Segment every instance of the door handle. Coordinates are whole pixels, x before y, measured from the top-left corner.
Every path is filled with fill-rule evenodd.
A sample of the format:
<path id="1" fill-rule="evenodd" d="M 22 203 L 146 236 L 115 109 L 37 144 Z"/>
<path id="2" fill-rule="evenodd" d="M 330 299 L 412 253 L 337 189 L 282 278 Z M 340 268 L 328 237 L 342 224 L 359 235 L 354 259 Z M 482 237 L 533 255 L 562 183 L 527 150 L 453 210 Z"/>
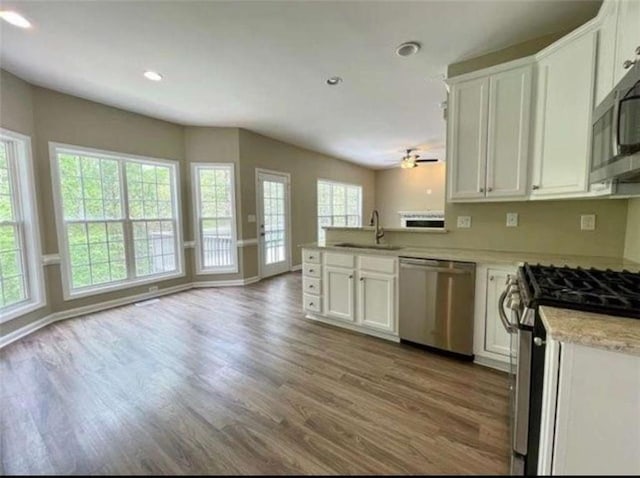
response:
<path id="1" fill-rule="evenodd" d="M 507 296 L 508 290 L 509 289 L 505 289 L 501 294 L 498 301 L 498 310 L 499 316 L 503 326 L 508 333 L 512 334 L 516 332 L 517 328 L 510 324 L 508 319 L 504 311 L 504 302 Z"/>

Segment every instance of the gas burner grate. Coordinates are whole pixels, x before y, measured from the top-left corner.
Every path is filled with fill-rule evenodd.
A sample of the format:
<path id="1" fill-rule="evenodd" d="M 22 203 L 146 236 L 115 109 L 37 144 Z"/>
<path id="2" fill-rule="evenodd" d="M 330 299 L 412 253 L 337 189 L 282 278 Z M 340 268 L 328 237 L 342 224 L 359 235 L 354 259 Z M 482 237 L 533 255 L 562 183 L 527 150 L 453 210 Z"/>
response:
<path id="1" fill-rule="evenodd" d="M 640 274 L 627 271 L 615 272 L 617 271 L 535 265 L 525 264 L 523 268 L 525 280 L 530 288 L 532 301 L 539 305 L 550 305 L 621 316 L 640 318 Z"/>

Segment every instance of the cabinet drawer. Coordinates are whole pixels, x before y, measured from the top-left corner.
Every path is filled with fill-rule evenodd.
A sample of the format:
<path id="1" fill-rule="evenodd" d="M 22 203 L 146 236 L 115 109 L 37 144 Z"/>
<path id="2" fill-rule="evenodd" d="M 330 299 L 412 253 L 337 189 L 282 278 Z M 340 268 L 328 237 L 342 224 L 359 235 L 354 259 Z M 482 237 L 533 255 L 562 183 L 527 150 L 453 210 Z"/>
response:
<path id="1" fill-rule="evenodd" d="M 375 256 L 359 256 L 359 268 L 362 270 L 391 274 L 396 274 L 396 259 L 394 258 Z"/>
<path id="2" fill-rule="evenodd" d="M 321 304 L 319 296 L 310 295 L 305 293 L 303 299 L 304 305 L 304 309 L 313 312 L 320 313 L 321 309 Z"/>
<path id="3" fill-rule="evenodd" d="M 325 253 L 325 265 L 332 266 L 348 268 L 354 268 L 355 263 L 355 259 L 354 255 L 350 254 L 330 253 Z"/>
<path id="4" fill-rule="evenodd" d="M 321 255 L 320 251 L 316 250 L 303 250 L 303 262 L 308 263 L 320 264 L 320 257 Z"/>
<path id="5" fill-rule="evenodd" d="M 320 294 L 321 290 L 321 281 L 319 278 L 305 277 L 303 279 L 303 289 L 304 293 L 311 294 Z"/>
<path id="6" fill-rule="evenodd" d="M 321 276 L 321 266 L 318 264 L 310 264 L 306 263 L 304 264 L 303 265 L 303 274 L 304 276 L 320 278 Z"/>

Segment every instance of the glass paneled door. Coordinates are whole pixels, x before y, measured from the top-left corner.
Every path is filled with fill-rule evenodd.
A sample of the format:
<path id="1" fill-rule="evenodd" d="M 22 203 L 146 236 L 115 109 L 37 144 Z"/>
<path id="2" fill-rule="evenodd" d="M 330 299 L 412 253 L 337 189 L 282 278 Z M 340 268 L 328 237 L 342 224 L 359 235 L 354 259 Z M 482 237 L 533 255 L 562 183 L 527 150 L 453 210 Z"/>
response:
<path id="1" fill-rule="evenodd" d="M 262 171 L 258 170 L 257 175 L 257 198 L 259 246 L 260 250 L 260 277 L 267 277 L 289 271 L 290 267 L 290 249 L 289 226 L 290 217 L 289 208 L 289 175 L 282 173 Z"/>

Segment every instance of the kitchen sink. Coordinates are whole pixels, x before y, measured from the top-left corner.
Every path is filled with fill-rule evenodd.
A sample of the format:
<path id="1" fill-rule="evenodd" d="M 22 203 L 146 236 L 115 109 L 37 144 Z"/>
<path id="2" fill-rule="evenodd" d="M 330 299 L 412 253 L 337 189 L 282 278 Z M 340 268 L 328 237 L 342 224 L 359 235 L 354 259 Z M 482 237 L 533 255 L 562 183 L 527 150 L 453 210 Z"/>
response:
<path id="1" fill-rule="evenodd" d="M 402 247 L 382 244 L 374 245 L 376 244 L 367 244 L 345 243 L 339 243 L 334 245 L 336 247 L 354 248 L 363 249 L 372 249 L 392 251 L 402 249 Z"/>

